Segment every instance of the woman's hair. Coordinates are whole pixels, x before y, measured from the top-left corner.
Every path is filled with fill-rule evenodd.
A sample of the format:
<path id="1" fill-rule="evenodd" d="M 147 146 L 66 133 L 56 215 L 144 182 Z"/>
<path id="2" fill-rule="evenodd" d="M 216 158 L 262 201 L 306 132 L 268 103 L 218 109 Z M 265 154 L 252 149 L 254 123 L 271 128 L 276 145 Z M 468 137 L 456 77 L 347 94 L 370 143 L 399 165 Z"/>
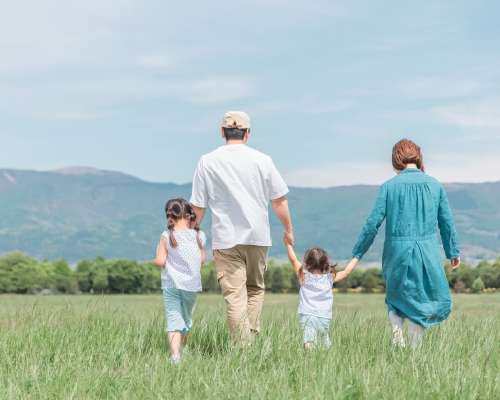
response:
<path id="1" fill-rule="evenodd" d="M 165 206 L 165 210 L 167 221 L 167 228 L 169 232 L 169 240 L 172 247 L 177 247 L 177 242 L 175 238 L 174 231 L 175 223 L 180 220 L 183 219 L 189 220 L 191 228 L 197 231 L 197 243 L 199 248 L 203 250 L 203 245 L 199 233 L 200 229 L 192 205 L 184 199 L 179 198 L 168 200 Z"/>
<path id="2" fill-rule="evenodd" d="M 423 156 L 420 147 L 412 141 L 408 139 L 403 139 L 396 143 L 393 148 L 392 153 L 392 165 L 396 170 L 401 171 L 405 169 L 408 164 L 416 164 L 421 171 L 425 171 L 423 160 Z"/>
<path id="3" fill-rule="evenodd" d="M 304 255 L 303 268 L 309 272 L 316 271 L 322 273 L 327 273 L 331 272 L 335 273 L 335 268 L 337 264 L 331 265 L 327 252 L 323 249 L 315 247 L 315 248 L 308 249 Z"/>

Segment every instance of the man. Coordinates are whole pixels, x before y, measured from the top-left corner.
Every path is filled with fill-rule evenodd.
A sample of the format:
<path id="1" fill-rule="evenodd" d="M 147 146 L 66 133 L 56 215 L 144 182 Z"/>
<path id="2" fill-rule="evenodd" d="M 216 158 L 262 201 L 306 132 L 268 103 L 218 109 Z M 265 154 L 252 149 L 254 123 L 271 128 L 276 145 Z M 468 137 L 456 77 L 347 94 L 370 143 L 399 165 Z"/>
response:
<path id="1" fill-rule="evenodd" d="M 293 245 L 294 237 L 287 197 L 288 188 L 270 157 L 246 145 L 250 135 L 250 118 L 245 112 L 231 111 L 224 115 L 221 131 L 226 144 L 212 152 L 201 157 L 194 175 L 191 202 L 200 223 L 208 206 L 212 213 L 212 243 L 217 276 L 226 304 L 229 328 L 234 341 L 245 343 L 252 339 L 260 330 L 260 321 L 265 289 L 264 278 L 268 249 L 272 245 L 270 231 L 268 209 L 270 201 L 274 211 L 284 227 L 284 241 Z"/>

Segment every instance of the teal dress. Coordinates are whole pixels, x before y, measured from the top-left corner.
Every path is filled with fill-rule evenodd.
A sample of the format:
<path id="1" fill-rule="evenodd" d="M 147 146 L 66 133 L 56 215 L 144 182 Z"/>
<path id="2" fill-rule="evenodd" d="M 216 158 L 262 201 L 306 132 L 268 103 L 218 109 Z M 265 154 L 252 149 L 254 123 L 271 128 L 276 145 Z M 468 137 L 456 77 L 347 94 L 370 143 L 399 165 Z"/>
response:
<path id="1" fill-rule="evenodd" d="M 381 186 L 375 205 L 364 226 L 353 250 L 353 257 L 361 258 L 370 247 L 384 219 L 386 220 L 386 230 L 382 266 L 386 289 L 386 303 L 389 310 L 426 328 L 438 324 L 447 318 L 451 311 L 452 303 L 448 284 L 444 269 L 438 234 L 439 230 L 446 257 L 451 259 L 459 256 L 457 237 L 452 215 L 445 190 L 438 181 L 415 168 L 408 168 Z"/>

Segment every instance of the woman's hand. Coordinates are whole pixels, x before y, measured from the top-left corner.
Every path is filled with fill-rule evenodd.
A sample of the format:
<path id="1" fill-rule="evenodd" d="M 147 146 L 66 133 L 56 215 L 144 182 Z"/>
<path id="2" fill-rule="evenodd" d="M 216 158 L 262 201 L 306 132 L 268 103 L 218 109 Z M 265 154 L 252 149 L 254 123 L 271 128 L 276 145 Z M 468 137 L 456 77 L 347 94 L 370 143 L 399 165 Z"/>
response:
<path id="1" fill-rule="evenodd" d="M 451 266 L 453 270 L 458 269 L 461 263 L 460 257 L 456 257 L 456 258 L 451 259 Z"/>

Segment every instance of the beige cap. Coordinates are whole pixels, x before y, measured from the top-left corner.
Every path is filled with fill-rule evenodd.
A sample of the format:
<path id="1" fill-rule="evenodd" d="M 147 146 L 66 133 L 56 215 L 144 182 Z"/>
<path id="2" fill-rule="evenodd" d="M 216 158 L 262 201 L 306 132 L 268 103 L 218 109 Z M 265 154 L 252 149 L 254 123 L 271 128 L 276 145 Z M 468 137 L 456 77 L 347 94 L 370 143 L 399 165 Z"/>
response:
<path id="1" fill-rule="evenodd" d="M 225 113 L 223 118 L 222 125 L 223 128 L 231 128 L 246 129 L 250 129 L 250 118 L 247 113 L 240 111 L 230 111 Z"/>

